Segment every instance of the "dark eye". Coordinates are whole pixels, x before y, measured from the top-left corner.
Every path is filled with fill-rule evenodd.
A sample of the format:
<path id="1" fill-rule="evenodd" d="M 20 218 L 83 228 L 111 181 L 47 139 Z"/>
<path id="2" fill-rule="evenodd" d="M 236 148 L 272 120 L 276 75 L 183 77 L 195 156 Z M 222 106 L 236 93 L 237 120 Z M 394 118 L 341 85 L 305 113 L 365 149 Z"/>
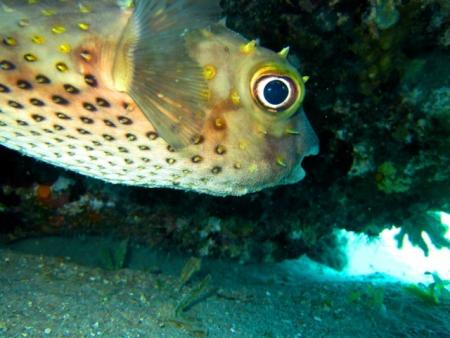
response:
<path id="1" fill-rule="evenodd" d="M 266 108 L 277 111 L 288 109 L 296 100 L 297 96 L 297 88 L 293 80 L 287 77 L 272 75 L 267 75 L 262 77 L 255 83 L 254 94 L 260 103 Z"/>

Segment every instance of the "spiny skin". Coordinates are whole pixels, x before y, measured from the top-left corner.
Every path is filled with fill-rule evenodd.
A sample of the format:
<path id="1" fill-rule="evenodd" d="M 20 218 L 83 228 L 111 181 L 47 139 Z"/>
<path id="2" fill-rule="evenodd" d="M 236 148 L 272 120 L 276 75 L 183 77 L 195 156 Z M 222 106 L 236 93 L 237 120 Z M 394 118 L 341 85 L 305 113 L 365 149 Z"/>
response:
<path id="1" fill-rule="evenodd" d="M 211 29 L 197 30 L 182 38 L 185 43 L 180 43 L 197 65 L 208 89 L 207 98 L 196 98 L 204 108 L 201 129 L 188 145 L 174 148 L 160 134 L 167 134 L 153 125 L 149 120 L 160 118 L 159 111 L 142 111 L 134 98 L 141 99 L 142 88 L 138 88 L 134 97 L 132 80 L 136 81 L 143 69 L 133 69 L 134 63 L 138 63 L 138 50 L 129 58 L 136 40 L 146 37 L 129 26 L 135 8 L 125 8 L 124 1 L 84 1 L 82 6 L 78 1 L 1 1 L 0 9 L 0 143 L 28 155 L 71 170 L 111 182 L 152 187 L 171 187 L 219 195 L 238 195 L 276 185 L 296 182 L 305 176 L 300 165 L 303 157 L 317 152 L 317 140 L 302 110 L 290 118 L 279 120 L 265 117 L 252 98 L 248 87 L 256 65 L 262 62 L 288 63 L 281 56 L 259 47 L 249 52 L 241 49 L 247 41 L 221 26 Z M 161 97 L 172 88 L 168 80 L 161 78 L 161 89 L 156 94 Z M 180 100 L 172 106 L 189 107 Z M 182 113 L 176 115 L 183 121 Z"/>

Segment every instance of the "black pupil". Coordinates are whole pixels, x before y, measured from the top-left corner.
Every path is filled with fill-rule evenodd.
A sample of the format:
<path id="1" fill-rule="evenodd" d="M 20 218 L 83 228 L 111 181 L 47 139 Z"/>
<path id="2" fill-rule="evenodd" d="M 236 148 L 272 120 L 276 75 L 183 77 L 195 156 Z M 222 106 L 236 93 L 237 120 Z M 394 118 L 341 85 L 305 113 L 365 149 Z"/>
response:
<path id="1" fill-rule="evenodd" d="M 264 97 L 266 101 L 272 105 L 278 105 L 284 102 L 287 98 L 289 94 L 289 88 L 283 81 L 276 79 L 273 80 L 267 83 L 264 89 Z"/>

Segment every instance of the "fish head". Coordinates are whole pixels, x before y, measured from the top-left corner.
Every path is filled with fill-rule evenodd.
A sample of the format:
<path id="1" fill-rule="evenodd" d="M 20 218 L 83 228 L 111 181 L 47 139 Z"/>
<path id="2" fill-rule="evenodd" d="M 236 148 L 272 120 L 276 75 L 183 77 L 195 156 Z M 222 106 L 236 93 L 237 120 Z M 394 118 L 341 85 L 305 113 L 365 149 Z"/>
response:
<path id="1" fill-rule="evenodd" d="M 197 32 L 190 40 L 190 54 L 202 66 L 204 78 L 208 84 L 207 107 L 207 115 L 203 129 L 205 148 L 215 150 L 210 158 L 217 158 L 217 154 L 221 155 L 221 162 L 227 162 L 232 169 L 223 188 L 234 194 L 238 194 L 260 190 L 267 187 L 298 182 L 305 174 L 300 164 L 304 157 L 318 153 L 318 140 L 302 108 L 302 104 L 305 94 L 305 79 L 287 59 L 287 49 L 277 53 L 257 45 L 255 41 L 247 41 L 239 35 L 223 27 L 216 27 L 206 31 Z"/>

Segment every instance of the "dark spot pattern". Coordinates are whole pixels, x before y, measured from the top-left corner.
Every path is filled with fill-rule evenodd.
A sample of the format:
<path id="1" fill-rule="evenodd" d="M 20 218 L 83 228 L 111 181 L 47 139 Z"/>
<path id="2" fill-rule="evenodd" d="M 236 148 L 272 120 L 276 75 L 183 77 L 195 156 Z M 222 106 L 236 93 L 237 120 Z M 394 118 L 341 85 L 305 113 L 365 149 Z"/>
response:
<path id="1" fill-rule="evenodd" d="M 53 95 L 52 97 L 52 101 L 57 104 L 67 106 L 65 105 L 69 105 L 69 101 L 63 97 L 58 95 Z"/>
<path id="2" fill-rule="evenodd" d="M 152 131 L 146 133 L 146 137 L 151 140 L 154 140 L 158 138 L 158 134 L 156 132 Z"/>
<path id="3" fill-rule="evenodd" d="M 40 74 L 38 75 L 37 75 L 35 79 L 36 79 L 36 81 L 40 84 L 50 84 L 51 82 L 51 80 L 47 77 L 44 75 Z"/>
<path id="4" fill-rule="evenodd" d="M 42 122 L 46 120 L 47 119 L 43 116 L 38 114 L 34 114 L 30 116 L 32 117 L 32 119 L 37 122 Z"/>
<path id="5" fill-rule="evenodd" d="M 80 93 L 80 90 L 76 87 L 70 84 L 64 84 L 64 86 L 63 86 L 66 92 L 71 94 L 76 95 Z"/>
<path id="6" fill-rule="evenodd" d="M 38 107 L 42 107 L 45 106 L 45 103 L 42 101 L 36 98 L 31 98 L 30 101 L 31 104 Z"/>
<path id="7" fill-rule="evenodd" d="M 133 121 L 127 117 L 123 116 L 119 116 L 118 119 L 119 123 L 123 124 L 124 125 L 129 125 L 133 124 Z"/>
<path id="8" fill-rule="evenodd" d="M 21 126 L 29 126 L 29 125 L 26 121 L 20 120 L 16 120 L 17 123 Z"/>
<path id="9" fill-rule="evenodd" d="M 102 137 L 107 141 L 114 141 L 115 139 L 114 137 L 108 134 L 103 134 Z"/>
<path id="10" fill-rule="evenodd" d="M 216 166 L 212 168 L 212 171 L 211 169 L 212 174 L 217 175 L 222 172 L 222 168 L 218 166 Z"/>
<path id="11" fill-rule="evenodd" d="M 96 100 L 97 105 L 104 108 L 108 108 L 112 106 L 111 105 L 106 99 L 99 97 L 97 97 Z"/>
<path id="12" fill-rule="evenodd" d="M 61 112 L 57 112 L 55 113 L 58 118 L 62 120 L 71 120 L 72 118 L 66 114 Z"/>
<path id="13" fill-rule="evenodd" d="M 11 71 L 15 69 L 17 67 L 13 63 L 7 60 L 4 60 L 0 61 L 0 69 L 4 70 L 5 71 Z"/>
<path id="14" fill-rule="evenodd" d="M 129 141 L 133 142 L 137 140 L 137 136 L 131 133 L 128 133 L 127 132 L 126 137 Z"/>
<path id="15" fill-rule="evenodd" d="M 9 100 L 8 103 L 9 106 L 17 109 L 23 109 L 24 107 L 23 105 L 15 101 L 11 100 Z"/>
<path id="16" fill-rule="evenodd" d="M 77 128 L 76 130 L 82 135 L 91 135 L 91 134 L 88 130 L 81 128 Z"/>
<path id="17" fill-rule="evenodd" d="M 116 125 L 111 121 L 106 119 L 102 121 L 104 122 L 106 126 L 113 128 L 116 128 Z"/>
<path id="18" fill-rule="evenodd" d="M 98 85 L 97 79 L 91 74 L 86 74 L 84 78 L 86 84 L 92 87 L 97 87 Z"/>
<path id="19" fill-rule="evenodd" d="M 27 90 L 31 90 L 33 88 L 31 84 L 31 83 L 27 82 L 29 81 L 23 80 L 19 80 L 17 81 L 17 85 L 20 89 Z"/>
<path id="20" fill-rule="evenodd" d="M 97 108 L 92 104 L 87 102 L 83 102 L 83 108 L 91 112 L 96 112 L 97 110 Z"/>
<path id="21" fill-rule="evenodd" d="M 88 124 L 93 124 L 94 122 L 94 120 L 90 118 L 86 117 L 80 117 L 80 119 L 83 123 Z"/>
<path id="22" fill-rule="evenodd" d="M 0 85 L 0 93 L 10 93 L 11 89 L 10 91 L 10 88 L 5 85 L 1 84 Z"/>

